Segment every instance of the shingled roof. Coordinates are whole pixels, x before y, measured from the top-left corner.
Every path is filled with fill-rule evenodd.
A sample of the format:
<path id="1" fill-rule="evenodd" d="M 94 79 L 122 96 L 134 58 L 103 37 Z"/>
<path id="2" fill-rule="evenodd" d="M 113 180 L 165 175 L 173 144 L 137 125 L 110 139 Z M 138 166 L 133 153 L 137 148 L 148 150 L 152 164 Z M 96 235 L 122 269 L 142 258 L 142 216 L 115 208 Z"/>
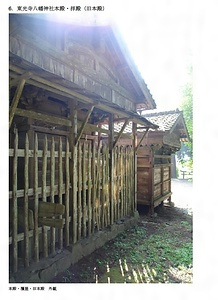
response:
<path id="1" fill-rule="evenodd" d="M 170 131 L 173 126 L 179 117 L 181 116 L 182 112 L 178 110 L 171 110 L 173 111 L 168 111 L 152 113 L 143 113 L 142 115 L 151 122 L 159 126 L 157 130 L 162 131 Z"/>
<path id="2" fill-rule="evenodd" d="M 150 122 L 158 126 L 158 128 L 154 130 L 155 129 L 150 129 L 151 131 L 168 132 L 170 133 L 176 130 L 179 132 L 180 140 L 183 141 L 188 141 L 189 137 L 187 129 L 185 123 L 183 115 L 183 112 L 178 110 L 165 111 L 163 112 L 147 113 L 143 113 L 142 116 L 144 117 Z M 114 123 L 114 128 L 115 132 L 119 132 L 123 126 L 124 122 Z M 124 131 L 124 133 L 132 133 L 132 122 L 130 121 L 128 125 L 126 127 Z M 138 132 L 146 130 L 144 129 L 140 130 L 139 128 Z"/>
<path id="3" fill-rule="evenodd" d="M 187 129 L 183 115 L 183 112 L 176 109 L 176 110 L 160 112 L 150 113 L 143 113 L 142 115 L 149 121 L 158 126 L 158 131 L 167 132 L 171 132 L 175 130 L 176 129 L 178 130 L 180 134 L 180 138 L 184 141 L 188 141 L 189 137 Z"/>

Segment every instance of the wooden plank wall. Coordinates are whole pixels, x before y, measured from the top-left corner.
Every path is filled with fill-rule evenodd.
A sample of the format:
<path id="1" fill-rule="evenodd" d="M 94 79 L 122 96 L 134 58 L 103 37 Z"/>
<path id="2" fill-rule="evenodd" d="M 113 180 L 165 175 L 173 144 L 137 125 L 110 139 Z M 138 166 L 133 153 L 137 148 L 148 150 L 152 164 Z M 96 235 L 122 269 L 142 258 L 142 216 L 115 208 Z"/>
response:
<path id="1" fill-rule="evenodd" d="M 91 235 L 95 232 L 108 226 L 111 222 L 111 204 L 113 208 L 113 218 L 114 222 L 125 216 L 131 216 L 135 209 L 134 205 L 133 158 L 133 152 L 132 147 L 116 147 L 113 152 L 114 158 L 114 166 L 113 203 L 111 203 L 110 194 L 109 149 L 107 145 L 100 147 L 93 141 L 79 141 L 77 148 L 77 166 L 76 199 L 73 199 L 70 164 L 71 156 L 68 139 L 64 137 L 57 139 L 44 136 L 43 144 L 41 135 L 35 134 L 33 150 L 29 147 L 28 134 L 26 136 L 24 149 L 19 148 L 19 136 L 16 131 L 13 147 L 9 149 L 10 169 L 10 175 L 12 179 L 12 189 L 9 193 L 10 219 L 10 235 L 9 239 L 10 251 L 10 271 L 15 272 L 22 267 L 27 267 L 33 262 L 47 257 L 51 254 L 75 241 L 75 231 L 76 233 L 76 242 Z M 53 213 L 42 210 L 42 203 L 55 206 Z M 18 189 L 17 180 L 18 176 L 24 176 L 24 186 Z M 18 162 L 23 165 L 23 174 L 18 173 Z M 77 211 L 73 211 L 73 204 L 75 200 Z M 76 213 L 77 219 L 74 226 L 73 217 Z M 65 209 L 60 213 L 57 205 Z M 33 165 L 33 170 L 27 167 Z M 20 214 L 24 217 L 22 222 Z"/>

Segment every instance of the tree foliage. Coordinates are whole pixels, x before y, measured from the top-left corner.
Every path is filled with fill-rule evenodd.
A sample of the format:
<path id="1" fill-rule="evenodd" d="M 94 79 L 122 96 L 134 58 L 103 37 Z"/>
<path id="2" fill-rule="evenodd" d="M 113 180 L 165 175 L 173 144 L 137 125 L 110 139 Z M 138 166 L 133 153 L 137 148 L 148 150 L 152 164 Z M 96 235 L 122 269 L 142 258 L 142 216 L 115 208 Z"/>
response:
<path id="1" fill-rule="evenodd" d="M 186 147 L 183 147 L 183 151 L 186 148 L 186 155 L 187 153 L 190 157 L 189 166 L 190 164 L 192 168 L 193 158 L 193 96 L 192 77 L 192 68 L 190 68 L 189 75 L 190 75 L 190 79 L 184 87 L 183 90 L 183 100 L 181 106 L 181 110 L 183 111 L 183 115 L 185 120 L 186 125 L 189 135 L 190 141 L 185 143 L 185 146 L 188 146 Z M 181 158 L 182 158 L 185 156 L 180 154 Z M 187 151 L 187 147 L 190 149 Z M 182 148 L 180 151 L 181 152 Z"/>

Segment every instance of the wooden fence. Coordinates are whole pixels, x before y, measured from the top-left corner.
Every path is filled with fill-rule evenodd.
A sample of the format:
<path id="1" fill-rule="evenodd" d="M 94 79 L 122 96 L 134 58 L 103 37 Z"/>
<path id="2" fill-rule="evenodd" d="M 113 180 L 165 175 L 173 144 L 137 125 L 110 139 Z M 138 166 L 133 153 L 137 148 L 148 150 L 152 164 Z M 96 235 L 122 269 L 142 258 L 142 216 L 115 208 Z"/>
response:
<path id="1" fill-rule="evenodd" d="M 58 250 L 91 235 L 96 231 L 100 230 L 123 217 L 131 215 L 134 211 L 133 152 L 131 147 L 116 147 L 113 152 L 114 156 L 113 186 L 110 180 L 110 156 L 108 146 L 104 145 L 100 147 L 93 141 L 80 141 L 76 148 L 76 164 L 72 161 L 68 138 L 59 137 L 55 142 L 54 137 L 48 139 L 46 135 L 42 143 L 38 141 L 38 135 L 35 133 L 34 144 L 31 149 L 27 133 L 24 139 L 24 147 L 18 147 L 20 137 L 16 132 L 13 143 L 9 151 L 10 172 L 9 210 L 10 234 L 9 240 L 10 262 L 10 271 L 15 272 L 22 267 L 28 267 L 32 261 L 36 262 L 53 254 Z M 76 165 L 76 175 L 72 170 Z M 76 192 L 72 189 L 76 188 Z"/>

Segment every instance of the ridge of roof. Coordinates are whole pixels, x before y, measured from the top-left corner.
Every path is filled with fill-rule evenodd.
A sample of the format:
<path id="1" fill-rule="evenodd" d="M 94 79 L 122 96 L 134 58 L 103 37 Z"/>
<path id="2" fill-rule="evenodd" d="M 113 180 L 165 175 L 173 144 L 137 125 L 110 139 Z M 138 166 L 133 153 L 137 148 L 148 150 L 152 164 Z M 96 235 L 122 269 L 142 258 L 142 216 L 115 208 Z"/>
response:
<path id="1" fill-rule="evenodd" d="M 178 109 L 168 111 L 164 111 L 149 113 L 142 113 L 142 116 L 147 117 L 159 116 L 164 115 L 176 114 L 180 114 L 183 112 L 181 111 L 177 108 Z"/>

